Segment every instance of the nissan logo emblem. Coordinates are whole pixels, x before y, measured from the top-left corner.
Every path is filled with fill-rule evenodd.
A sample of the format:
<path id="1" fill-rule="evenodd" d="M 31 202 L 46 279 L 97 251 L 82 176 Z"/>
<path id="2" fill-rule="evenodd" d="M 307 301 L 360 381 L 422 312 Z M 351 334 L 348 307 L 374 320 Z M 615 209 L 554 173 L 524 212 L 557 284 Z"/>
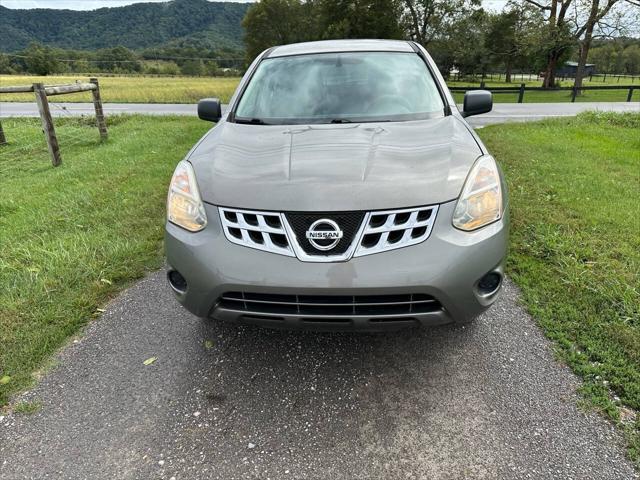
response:
<path id="1" fill-rule="evenodd" d="M 326 219 L 321 219 L 314 222 L 306 232 L 306 237 L 308 240 L 316 249 L 324 251 L 330 250 L 335 247 L 343 236 L 343 232 L 334 220 Z"/>

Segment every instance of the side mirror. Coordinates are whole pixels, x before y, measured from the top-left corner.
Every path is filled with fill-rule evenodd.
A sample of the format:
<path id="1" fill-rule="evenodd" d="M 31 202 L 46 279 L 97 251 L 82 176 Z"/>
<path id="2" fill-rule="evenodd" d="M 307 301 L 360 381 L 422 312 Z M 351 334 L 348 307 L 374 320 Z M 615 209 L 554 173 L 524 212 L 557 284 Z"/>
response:
<path id="1" fill-rule="evenodd" d="M 215 98 L 207 98 L 199 101 L 197 109 L 198 113 L 198 117 L 203 120 L 214 122 L 218 122 L 222 118 L 221 104 L 219 99 Z"/>
<path id="2" fill-rule="evenodd" d="M 462 116 L 465 117 L 486 113 L 491 111 L 493 102 L 491 92 L 484 90 L 473 90 L 465 93 L 463 107 Z"/>

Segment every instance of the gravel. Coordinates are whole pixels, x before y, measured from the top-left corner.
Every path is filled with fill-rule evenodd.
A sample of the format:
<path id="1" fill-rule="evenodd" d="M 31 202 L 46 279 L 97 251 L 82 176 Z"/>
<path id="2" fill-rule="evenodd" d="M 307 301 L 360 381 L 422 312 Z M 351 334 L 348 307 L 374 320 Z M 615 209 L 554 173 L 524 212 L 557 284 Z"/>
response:
<path id="1" fill-rule="evenodd" d="M 0 476 L 3 480 L 33 478 L 160 479 L 333 479 L 504 478 L 623 479 L 638 478 L 625 454 L 620 434 L 599 415 L 578 409 L 578 380 L 554 358 L 550 345 L 518 303 L 518 290 L 508 281 L 501 300 L 474 324 L 464 327 L 448 326 L 389 334 L 320 334 L 231 327 L 197 319 L 181 308 L 173 299 L 160 271 L 132 287 L 109 305 L 102 317 L 57 356 L 57 364 L 36 387 L 19 399 L 41 402 L 41 410 L 31 415 L 9 413 L 0 420 Z M 143 362 L 155 356 L 156 361 L 146 366 Z"/>

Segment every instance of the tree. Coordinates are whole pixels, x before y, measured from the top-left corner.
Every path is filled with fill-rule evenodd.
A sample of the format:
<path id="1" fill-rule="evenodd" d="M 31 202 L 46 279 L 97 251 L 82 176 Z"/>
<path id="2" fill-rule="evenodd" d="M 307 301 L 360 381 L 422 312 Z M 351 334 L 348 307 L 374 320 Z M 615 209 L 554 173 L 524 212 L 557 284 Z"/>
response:
<path id="1" fill-rule="evenodd" d="M 536 7 L 543 13 L 548 13 L 547 24 L 542 37 L 545 52 L 546 64 L 544 72 L 543 88 L 553 88 L 555 85 L 555 73 L 559 62 L 575 44 L 574 38 L 571 34 L 569 20 L 567 16 L 570 7 L 573 0 L 523 0 Z"/>
<path id="2" fill-rule="evenodd" d="M 547 57 L 547 63 L 544 75 L 543 87 L 548 88 L 553 87 L 555 83 L 555 71 L 561 57 L 577 44 L 580 48 L 579 60 L 575 86 L 580 88 L 589 49 L 594 37 L 594 32 L 597 26 L 610 31 L 620 31 L 624 13 L 619 14 L 617 23 L 606 23 L 605 21 L 615 7 L 623 2 L 627 5 L 640 6 L 640 2 L 636 0 L 523 0 L 548 15 L 547 22 L 547 33 L 546 44 L 548 48 Z"/>
<path id="3" fill-rule="evenodd" d="M 522 6 L 510 3 L 507 10 L 490 17 L 485 40 L 486 48 L 493 64 L 504 67 L 505 73 L 505 79 L 506 83 L 511 83 L 511 73 L 513 68 L 530 69 L 535 62 L 535 51 L 538 44 L 540 35 L 539 24 L 543 20 L 539 13 L 526 5 Z"/>
<path id="4" fill-rule="evenodd" d="M 303 2 L 299 0 L 262 0 L 253 4 L 248 10 L 242 22 L 245 32 L 244 38 L 246 49 L 247 59 L 251 61 L 264 50 L 273 46 L 311 40 L 321 38 L 317 26 L 317 16 L 312 2 Z"/>
<path id="5" fill-rule="evenodd" d="M 9 56 L 3 53 L 0 53 L 0 74 L 10 74 L 15 73 L 15 71 L 11 64 L 11 61 Z"/>
<path id="6" fill-rule="evenodd" d="M 39 75 L 47 75 L 55 72 L 59 70 L 59 64 L 53 53 L 52 49 L 35 42 L 33 42 L 21 53 L 26 57 L 25 61 L 27 72 Z"/>
<path id="7" fill-rule="evenodd" d="M 141 71 L 142 67 L 137 54 L 125 47 L 121 46 L 117 46 L 117 47 L 99 50 L 97 53 L 97 66 L 103 71 L 137 72 Z"/>
<path id="8" fill-rule="evenodd" d="M 201 59 L 197 60 L 189 60 L 184 62 L 180 69 L 183 75 L 196 76 L 201 76 L 205 74 L 205 66 L 203 61 Z"/>
<path id="9" fill-rule="evenodd" d="M 596 26 L 611 10 L 620 0 L 588 0 L 588 14 L 585 21 L 582 26 L 577 29 L 574 35 L 578 39 L 580 47 L 578 65 L 574 82 L 574 88 L 579 89 L 582 85 L 585 67 L 589 50 L 592 42 L 594 30 Z"/>
<path id="10" fill-rule="evenodd" d="M 426 46 L 438 37 L 442 37 L 444 33 L 448 30 L 449 26 L 462 17 L 469 15 L 473 10 L 477 10 L 480 5 L 480 0 L 403 0 L 405 8 L 403 19 L 409 38 L 416 41 L 424 46 Z"/>
<path id="11" fill-rule="evenodd" d="M 404 26 L 401 22 L 402 8 L 402 0 L 317 0 L 313 1 L 291 0 L 263 0 L 251 5 L 243 21 L 245 32 L 245 44 L 249 61 L 265 49 L 273 46 L 305 41 L 336 38 L 405 38 Z"/>
<path id="12" fill-rule="evenodd" d="M 635 45 L 631 45 L 624 49 L 622 53 L 622 57 L 624 70 L 624 73 L 630 75 L 636 75 L 640 73 L 640 45 L 636 44 Z"/>
<path id="13" fill-rule="evenodd" d="M 406 36 L 400 20 L 402 9 L 402 4 L 400 0 L 318 0 L 319 22 L 323 38 L 375 38 L 402 39 Z"/>
<path id="14" fill-rule="evenodd" d="M 514 57 L 518 54 L 518 38 L 516 32 L 516 26 L 518 19 L 518 13 L 515 9 L 509 11 L 505 11 L 491 18 L 489 28 L 486 39 L 486 46 L 493 61 L 504 65 L 505 73 L 505 82 L 510 83 Z"/>
<path id="15" fill-rule="evenodd" d="M 451 25 L 450 34 L 442 40 L 446 44 L 446 48 L 450 50 L 453 64 L 458 70 L 461 75 L 476 73 L 480 73 L 484 75 L 487 71 L 490 63 L 490 56 L 485 47 L 485 38 L 489 21 L 489 15 L 483 10 L 478 10 L 460 18 Z"/>
<path id="16" fill-rule="evenodd" d="M 91 71 L 91 67 L 89 63 L 86 59 L 78 59 L 80 60 L 75 60 L 72 65 L 72 68 L 74 72 L 78 72 L 87 73 Z"/>
<path id="17" fill-rule="evenodd" d="M 219 68 L 218 64 L 214 61 L 206 61 L 204 65 L 205 69 L 205 74 L 211 76 L 215 76 L 218 74 Z"/>
<path id="18" fill-rule="evenodd" d="M 588 62 L 596 64 L 597 71 L 611 73 L 620 73 L 616 67 L 617 58 L 623 50 L 623 46 L 615 42 L 609 42 L 599 45 L 595 45 L 589 50 L 588 57 Z"/>

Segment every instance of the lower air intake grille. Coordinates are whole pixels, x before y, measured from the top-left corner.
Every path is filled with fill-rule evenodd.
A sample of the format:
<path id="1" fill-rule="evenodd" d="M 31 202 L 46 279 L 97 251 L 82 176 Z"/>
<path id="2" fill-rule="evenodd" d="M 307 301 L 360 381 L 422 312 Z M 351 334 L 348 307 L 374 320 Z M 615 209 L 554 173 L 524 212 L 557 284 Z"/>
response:
<path id="1" fill-rule="evenodd" d="M 367 295 L 343 296 L 271 294 L 240 292 L 228 292 L 223 294 L 217 307 L 234 310 L 267 315 L 307 315 L 348 316 L 362 315 L 367 316 L 408 315 L 432 312 L 440 309 L 441 305 L 435 298 L 423 293 L 383 295 Z"/>

